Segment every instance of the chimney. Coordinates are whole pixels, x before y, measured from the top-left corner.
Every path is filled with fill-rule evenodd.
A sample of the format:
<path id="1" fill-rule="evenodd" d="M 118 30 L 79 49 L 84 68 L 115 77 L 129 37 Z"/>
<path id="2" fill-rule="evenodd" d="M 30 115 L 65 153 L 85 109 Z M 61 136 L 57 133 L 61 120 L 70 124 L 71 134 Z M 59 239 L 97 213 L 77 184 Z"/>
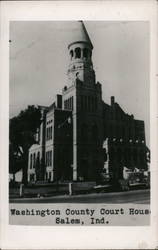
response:
<path id="1" fill-rule="evenodd" d="M 111 96 L 111 106 L 113 106 L 115 102 L 115 97 L 113 96 Z"/>

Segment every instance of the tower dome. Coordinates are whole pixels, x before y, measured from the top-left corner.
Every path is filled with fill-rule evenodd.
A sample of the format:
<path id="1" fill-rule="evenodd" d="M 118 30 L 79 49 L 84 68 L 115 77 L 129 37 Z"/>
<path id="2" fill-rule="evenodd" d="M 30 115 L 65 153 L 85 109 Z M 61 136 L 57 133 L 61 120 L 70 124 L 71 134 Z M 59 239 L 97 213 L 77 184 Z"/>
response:
<path id="1" fill-rule="evenodd" d="M 68 48 L 68 49 L 74 44 L 79 43 L 83 43 L 87 45 L 90 49 L 93 49 L 93 46 L 86 29 L 84 24 L 83 21 L 77 21 L 79 22 L 75 22 L 75 25 L 72 31 L 72 37 L 69 43 Z"/>

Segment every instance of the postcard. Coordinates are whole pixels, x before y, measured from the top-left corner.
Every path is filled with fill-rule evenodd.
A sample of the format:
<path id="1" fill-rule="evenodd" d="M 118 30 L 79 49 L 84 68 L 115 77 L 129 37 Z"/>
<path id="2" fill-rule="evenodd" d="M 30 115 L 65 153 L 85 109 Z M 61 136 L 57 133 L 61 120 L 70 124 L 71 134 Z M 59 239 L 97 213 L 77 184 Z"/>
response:
<path id="1" fill-rule="evenodd" d="M 2 112 L 1 179 L 2 190 L 1 215 L 1 233 L 2 249 L 32 249 L 36 248 L 59 249 L 90 248 L 94 249 L 123 248 L 155 249 L 158 245 L 157 230 L 157 203 L 156 196 L 158 171 L 156 150 L 157 140 L 157 117 L 156 54 L 156 39 L 155 35 L 156 27 L 156 1 L 89 1 L 85 2 L 75 1 L 40 1 L 14 2 L 2 2 L 1 7 L 2 33 L 2 75 L 1 108 Z"/>

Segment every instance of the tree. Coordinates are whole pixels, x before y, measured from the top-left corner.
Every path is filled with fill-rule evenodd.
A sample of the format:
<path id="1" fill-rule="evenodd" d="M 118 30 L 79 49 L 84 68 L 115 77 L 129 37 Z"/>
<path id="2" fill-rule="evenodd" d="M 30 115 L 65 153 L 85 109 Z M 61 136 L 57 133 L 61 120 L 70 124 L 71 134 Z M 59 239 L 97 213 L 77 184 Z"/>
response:
<path id="1" fill-rule="evenodd" d="M 22 169 L 23 173 L 22 181 L 25 185 L 27 183 L 27 179 L 28 157 L 28 152 L 31 145 L 35 143 L 35 136 L 37 129 L 40 125 L 41 119 L 41 113 L 39 108 L 32 105 L 33 106 L 28 106 L 26 110 L 21 111 L 19 115 L 10 119 L 9 130 L 9 137 L 10 141 L 9 146 L 9 172 L 14 174 L 21 169 Z"/>

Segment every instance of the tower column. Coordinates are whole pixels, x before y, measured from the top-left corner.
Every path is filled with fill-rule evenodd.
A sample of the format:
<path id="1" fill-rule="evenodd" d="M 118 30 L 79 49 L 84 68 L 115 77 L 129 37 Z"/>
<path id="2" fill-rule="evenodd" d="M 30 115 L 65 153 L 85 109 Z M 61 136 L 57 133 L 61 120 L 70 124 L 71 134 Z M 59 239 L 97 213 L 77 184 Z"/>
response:
<path id="1" fill-rule="evenodd" d="M 83 47 L 81 50 L 81 57 L 83 60 Z"/>
<path id="2" fill-rule="evenodd" d="M 73 131 L 73 181 L 77 181 L 77 126 L 76 119 L 76 115 L 74 115 L 73 118 L 73 126 L 74 124 Z"/>
<path id="3" fill-rule="evenodd" d="M 77 106 L 76 93 L 74 96 L 74 104 L 73 119 L 73 181 L 77 181 L 77 109 L 76 104 Z"/>
<path id="4" fill-rule="evenodd" d="M 85 85 L 85 96 L 87 101 L 87 96 L 96 95 L 94 92 L 96 90 L 95 83 L 95 76 L 92 62 L 90 57 L 89 59 L 89 53 L 92 54 L 93 46 L 87 32 L 83 22 L 80 21 L 76 23 L 76 28 L 73 34 L 73 38 L 69 44 L 68 47 L 69 54 L 71 55 L 71 58 L 68 70 L 68 89 L 64 92 L 64 96 L 63 100 L 67 100 L 70 96 L 73 96 L 73 104 L 74 104 L 72 113 L 73 125 L 73 181 L 77 181 L 81 172 L 81 167 L 80 150 L 83 146 L 81 142 L 80 135 L 80 129 L 79 124 L 81 119 L 82 123 L 88 123 L 88 119 L 90 122 L 92 118 L 91 115 L 87 114 L 89 118 L 85 117 L 85 111 L 84 114 L 84 118 L 81 114 L 81 103 L 80 97 L 83 93 L 84 87 Z M 85 168 L 88 166 L 83 162 Z M 88 91 L 88 94 L 86 90 L 90 88 Z M 84 169 L 84 173 L 85 171 L 88 169 Z M 87 145 L 86 149 L 87 151 Z"/>

